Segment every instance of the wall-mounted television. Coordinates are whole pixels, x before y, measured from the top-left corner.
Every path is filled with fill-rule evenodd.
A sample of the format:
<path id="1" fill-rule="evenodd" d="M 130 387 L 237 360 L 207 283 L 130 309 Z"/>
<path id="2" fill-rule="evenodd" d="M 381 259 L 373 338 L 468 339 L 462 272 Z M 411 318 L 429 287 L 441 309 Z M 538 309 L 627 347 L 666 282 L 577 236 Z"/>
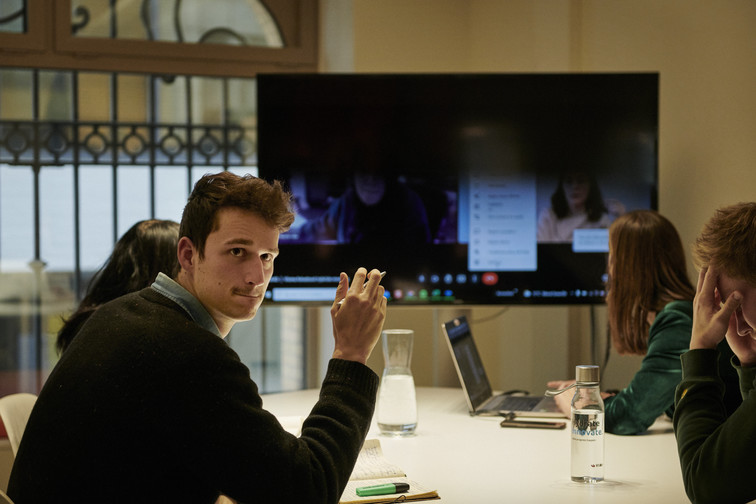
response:
<path id="1" fill-rule="evenodd" d="M 383 281 L 390 303 L 403 305 L 576 304 L 602 303 L 604 296 L 609 224 L 621 213 L 636 209 L 657 209 L 659 76 L 655 73 L 495 74 L 263 74 L 258 76 L 258 168 L 261 178 L 282 180 L 294 195 L 296 218 L 290 231 L 280 236 L 280 253 L 267 294 L 269 303 L 331 303 L 340 271 L 352 274 L 358 266 L 388 271 Z"/>

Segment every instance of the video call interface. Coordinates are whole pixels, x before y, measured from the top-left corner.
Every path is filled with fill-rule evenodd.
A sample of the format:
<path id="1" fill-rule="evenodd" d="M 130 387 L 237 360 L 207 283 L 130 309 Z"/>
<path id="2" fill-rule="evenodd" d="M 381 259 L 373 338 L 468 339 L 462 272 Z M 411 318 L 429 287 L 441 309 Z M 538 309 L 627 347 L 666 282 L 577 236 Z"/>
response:
<path id="1" fill-rule="evenodd" d="M 296 219 L 289 232 L 281 234 L 276 269 L 267 294 L 271 302 L 332 302 L 340 270 L 352 274 L 359 265 L 388 272 L 382 282 L 390 302 L 408 304 L 504 304 L 508 303 L 583 304 L 603 302 L 609 225 L 619 214 L 636 209 L 657 208 L 657 74 L 604 75 L 586 80 L 560 76 L 531 80 L 488 76 L 457 80 L 441 76 L 385 76 L 353 80 L 345 76 L 298 76 L 261 76 L 259 84 L 259 173 L 262 178 L 281 180 L 292 193 Z M 592 217 L 559 217 L 559 204 L 591 206 Z"/>

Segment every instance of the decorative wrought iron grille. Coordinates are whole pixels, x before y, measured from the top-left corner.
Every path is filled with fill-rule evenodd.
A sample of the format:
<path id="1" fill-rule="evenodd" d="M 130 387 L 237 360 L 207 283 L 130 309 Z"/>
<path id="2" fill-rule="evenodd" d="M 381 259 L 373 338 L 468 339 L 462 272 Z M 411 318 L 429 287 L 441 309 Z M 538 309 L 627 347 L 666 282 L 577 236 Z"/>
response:
<path id="1" fill-rule="evenodd" d="M 0 162 L 11 164 L 23 164 L 36 163 L 57 165 L 70 163 L 89 164 L 169 165 L 188 166 L 195 165 L 229 167 L 234 166 L 249 166 L 255 164 L 255 130 L 235 125 L 198 125 L 172 124 L 75 122 L 0 121 Z"/>
<path id="2" fill-rule="evenodd" d="M 246 99 L 247 104 L 233 103 L 254 94 L 254 80 L 186 77 L 166 81 L 163 76 L 127 76 L 132 88 L 128 93 L 119 74 L 86 74 L 75 71 L 0 70 L 0 151 L 0 163 L 16 167 L 28 166 L 38 176 L 44 166 L 71 166 L 77 178 L 81 166 L 111 167 L 114 173 L 125 167 L 146 167 L 154 172 L 159 167 L 181 167 L 187 169 L 186 191 L 190 192 L 193 167 L 202 167 L 204 171 L 227 169 L 256 170 L 256 130 L 240 123 L 255 124 L 254 100 Z M 117 190 L 113 187 L 113 242 L 119 237 Z M 192 120 L 197 114 L 212 117 L 212 123 L 193 124 Z M 149 217 L 155 218 L 155 185 L 153 180 L 150 198 L 152 203 Z M 83 103 L 82 96 L 98 95 L 99 106 Z M 126 113 L 146 119 L 140 122 L 118 121 Z M 118 92 L 138 96 L 135 100 L 124 104 Z M 91 121 L 83 118 L 105 114 L 111 118 L 105 121 Z M 80 265 L 75 265 L 77 287 L 81 284 Z M 74 225 L 77 245 L 80 232 L 78 218 Z M 74 194 L 74 211 L 79 210 L 78 194 Z M 25 107 L 14 105 L 13 100 L 28 103 Z M 160 121 L 160 116 L 167 116 L 175 121 Z M 176 118 L 186 118 L 184 123 L 175 122 Z M 204 109 L 204 103 L 209 103 L 210 112 Z M 35 229 L 36 242 L 39 238 L 39 229 Z M 33 260 L 43 260 L 38 254 Z"/>

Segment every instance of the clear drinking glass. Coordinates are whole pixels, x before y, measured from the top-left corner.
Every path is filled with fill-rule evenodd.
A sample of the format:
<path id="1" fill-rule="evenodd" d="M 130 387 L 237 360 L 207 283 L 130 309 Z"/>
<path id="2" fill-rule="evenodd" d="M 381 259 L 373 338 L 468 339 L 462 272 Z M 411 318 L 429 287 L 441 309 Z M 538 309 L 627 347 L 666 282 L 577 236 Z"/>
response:
<path id="1" fill-rule="evenodd" d="M 417 424 L 417 407 L 414 380 L 410 367 L 414 335 L 414 331 L 406 329 L 395 329 L 393 330 L 384 330 L 382 334 L 382 341 L 384 361 L 384 367 L 379 392 L 377 407 L 377 423 L 380 430 L 384 435 L 399 436 L 405 436 L 414 434 Z"/>

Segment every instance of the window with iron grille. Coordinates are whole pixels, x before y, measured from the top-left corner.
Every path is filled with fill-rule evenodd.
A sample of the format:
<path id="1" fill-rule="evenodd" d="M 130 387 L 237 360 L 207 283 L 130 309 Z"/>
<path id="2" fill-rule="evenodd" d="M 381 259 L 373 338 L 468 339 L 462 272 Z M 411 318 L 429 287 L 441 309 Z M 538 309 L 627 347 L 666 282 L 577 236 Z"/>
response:
<path id="1" fill-rule="evenodd" d="M 186 74 L 172 74 L 66 68 L 66 54 L 57 59 L 63 68 L 50 68 L 50 55 L 29 56 L 30 67 L 0 65 L 0 355 L 0 396 L 17 391 L 37 392 L 57 358 L 54 340 L 63 318 L 76 306 L 94 272 L 104 263 L 117 239 L 136 221 L 149 218 L 180 220 L 183 206 L 194 182 L 203 174 L 222 170 L 256 174 L 256 90 L 254 76 L 197 75 L 198 66 L 187 49 Z M 225 16 L 206 19 L 214 23 L 203 32 L 202 17 L 185 10 L 197 2 L 65 0 L 44 11 L 42 0 L 3 2 L 0 8 L 0 37 L 29 34 L 29 27 L 39 27 L 33 16 L 60 16 L 60 4 L 67 4 L 72 37 L 110 41 L 137 38 L 144 43 L 186 45 L 263 44 L 272 39 L 272 47 L 285 47 L 285 36 L 271 36 L 273 16 L 263 15 L 252 31 L 218 26 L 218 21 L 240 19 L 233 12 L 266 14 L 265 2 L 224 0 Z M 305 386 L 304 312 L 300 307 L 264 308 L 253 321 L 237 324 L 227 339 L 242 356 L 263 391 L 291 390 Z M 104 45 L 118 63 L 120 47 Z M 180 37 L 168 38 L 170 20 Z M 60 22 L 55 18 L 46 27 Z"/>

